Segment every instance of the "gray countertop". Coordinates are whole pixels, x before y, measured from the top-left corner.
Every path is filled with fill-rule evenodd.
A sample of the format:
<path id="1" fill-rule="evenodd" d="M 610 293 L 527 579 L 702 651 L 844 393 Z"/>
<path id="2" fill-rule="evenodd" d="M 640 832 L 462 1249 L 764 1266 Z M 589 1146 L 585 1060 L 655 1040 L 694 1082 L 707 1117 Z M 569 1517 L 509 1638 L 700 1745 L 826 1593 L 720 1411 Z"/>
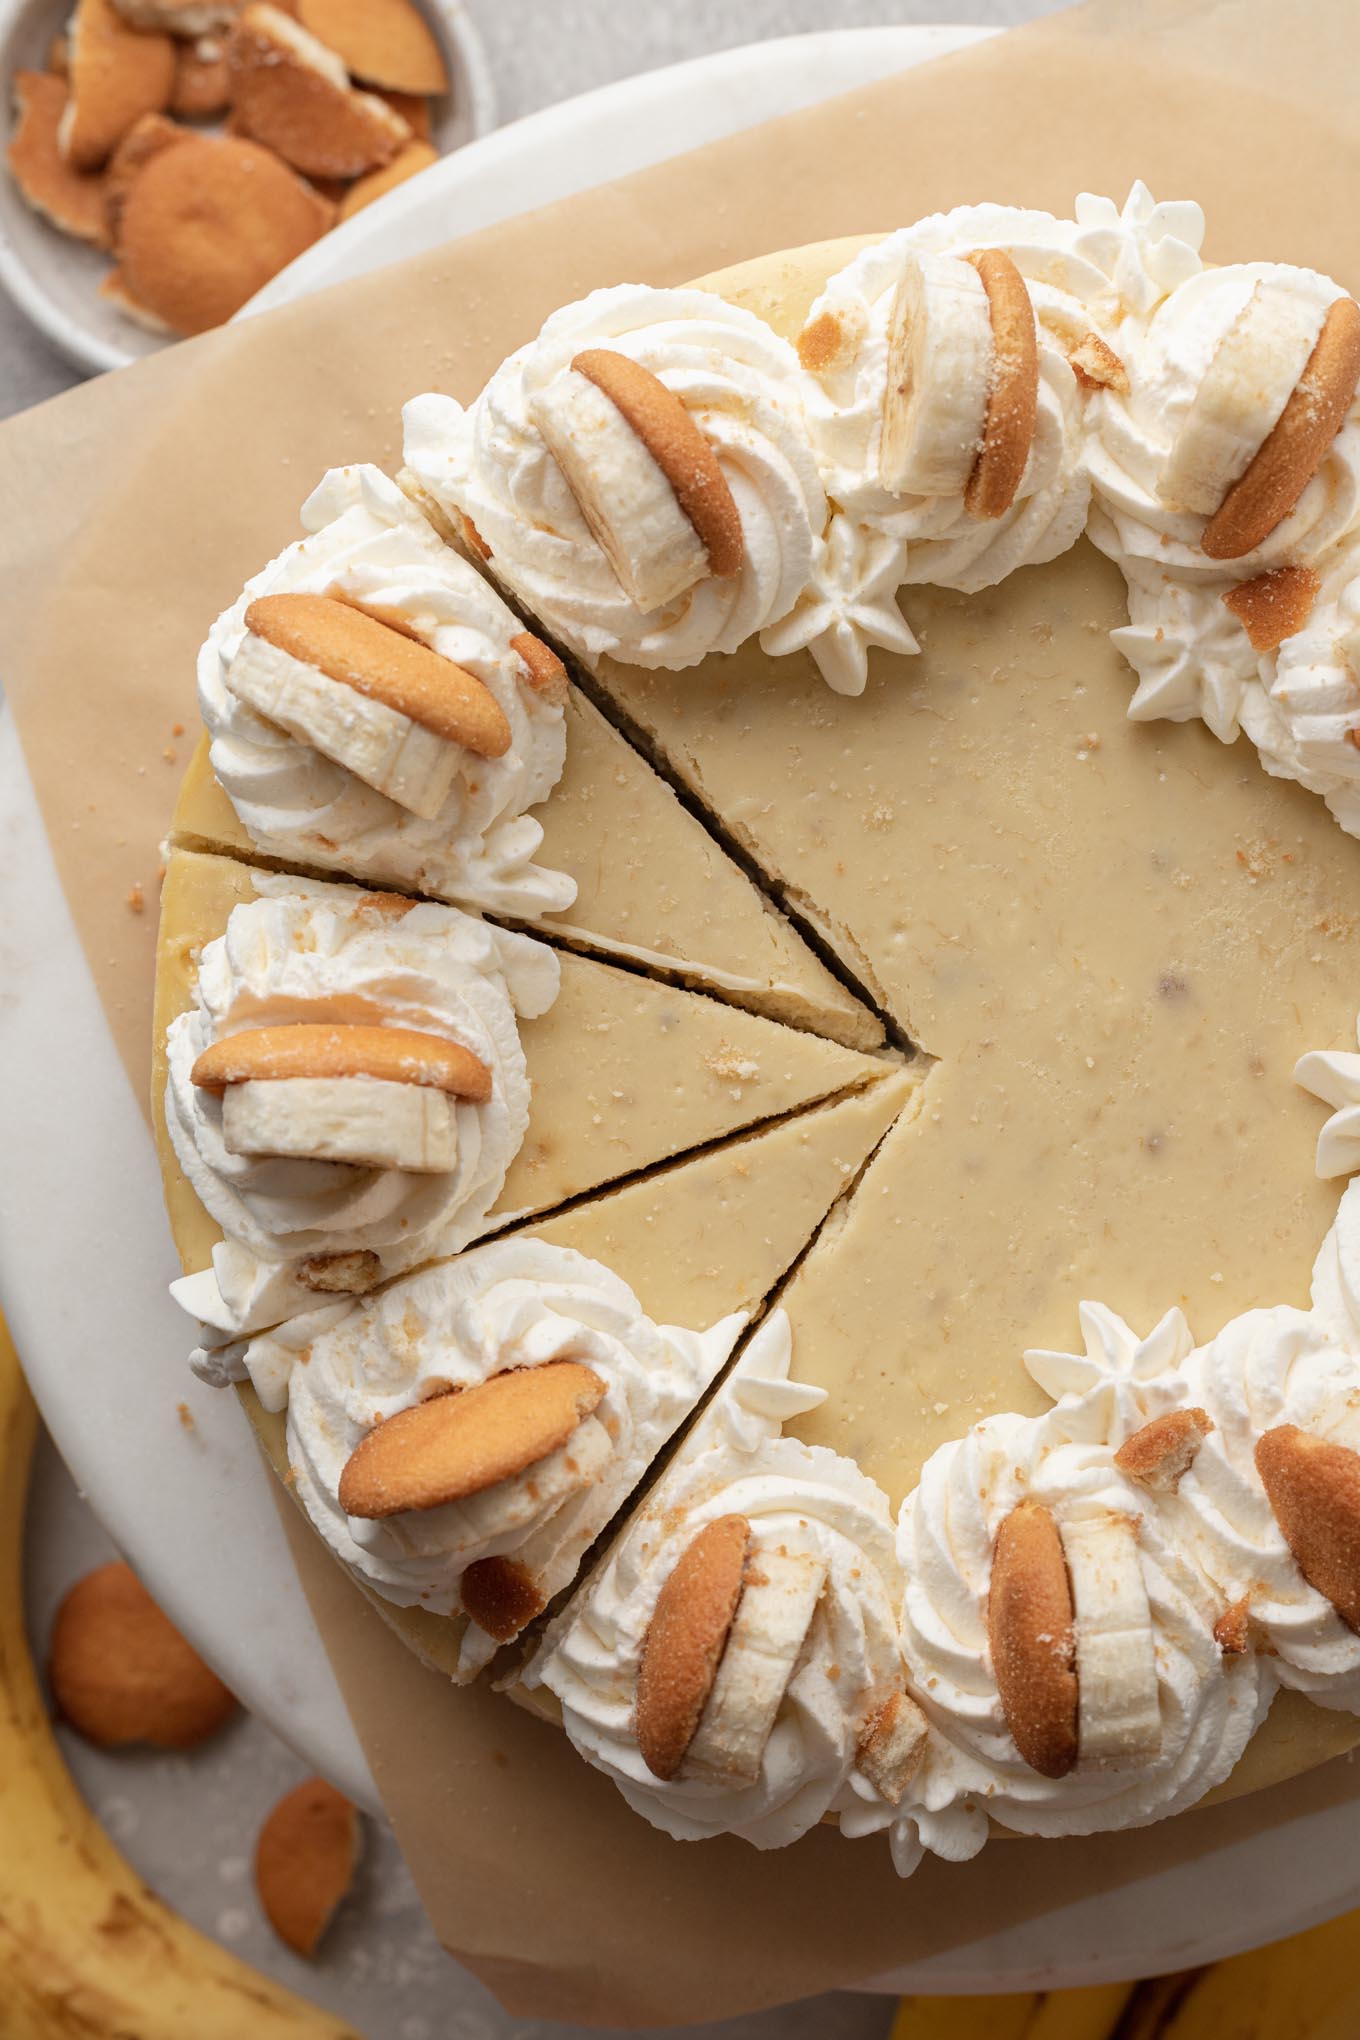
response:
<path id="1" fill-rule="evenodd" d="M 719 49 L 776 36 L 830 28 L 945 21 L 1011 25 L 1057 11 L 1058 0 L 900 0 L 712 0 L 687 0 L 685 5 L 661 5 L 651 0 L 625 6 L 614 0 L 465 0 L 466 8 L 484 41 L 497 91 L 501 120 L 509 121 L 613 80 Z M 56 394 L 76 380 L 76 373 L 5 297 L 0 294 L 0 418 Z"/>
<path id="2" fill-rule="evenodd" d="M 243 1719 L 195 1757 L 97 1753 L 62 1731 L 64 1751 L 95 1810 L 140 1872 L 193 1922 L 291 1986 L 343 2014 L 373 2040 L 572 2040 L 585 2030 L 512 2019 L 437 1947 L 391 1836 L 371 1826 L 360 1884 L 315 1965 L 300 1962 L 275 1942 L 255 1905 L 250 1864 L 256 1830 L 274 1800 L 305 1772 L 301 1762 L 258 1723 Z M 950 20 L 1011 24 L 1054 11 L 1053 0 L 897 0 L 728 0 L 688 0 L 683 7 L 601 0 L 467 0 L 488 51 L 505 120 L 611 80 L 729 45 L 831 26 Z M 28 1595 L 33 1638 L 40 1652 L 57 1602 L 68 1584 L 111 1552 L 50 1446 L 39 1455 L 30 1517 Z M 892 2008 L 883 2000 L 842 1996 L 703 2029 L 726 2040 L 876 2040 L 888 2030 Z M 0 416 L 19 410 L 66 389 L 76 376 L 7 300 L 0 299 Z"/>

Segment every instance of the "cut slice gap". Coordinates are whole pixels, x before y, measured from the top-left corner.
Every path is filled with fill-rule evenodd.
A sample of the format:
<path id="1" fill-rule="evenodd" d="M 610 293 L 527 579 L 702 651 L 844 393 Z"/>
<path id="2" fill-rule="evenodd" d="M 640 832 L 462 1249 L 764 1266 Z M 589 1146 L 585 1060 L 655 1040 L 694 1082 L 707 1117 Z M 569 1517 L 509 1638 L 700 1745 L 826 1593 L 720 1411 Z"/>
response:
<path id="1" fill-rule="evenodd" d="M 512 923 L 555 942 L 627 962 L 848 1046 L 870 1050 L 885 1039 L 881 1021 L 831 971 L 698 815 L 577 687 L 569 696 L 567 764 L 561 782 L 536 814 L 546 833 L 536 861 L 574 876 L 579 892 L 573 908 L 536 924 Z M 256 851 L 210 767 L 207 740 L 202 739 L 185 774 L 172 822 L 170 841 L 185 848 L 227 853 L 268 868 L 288 868 Z M 316 866 L 314 876 L 335 876 Z"/>
<path id="2" fill-rule="evenodd" d="M 892 1011 L 871 959 L 850 929 L 823 910 L 804 890 L 776 873 L 755 833 L 740 818 L 740 801 L 726 809 L 709 795 L 700 758 L 664 743 L 624 684 L 611 684 L 611 676 L 625 675 L 628 681 L 658 677 L 603 662 L 598 672 L 584 667 L 569 649 L 552 641 L 572 673 L 579 693 L 591 703 L 597 715 L 670 791 L 678 806 L 704 835 L 717 845 L 774 917 L 788 927 L 851 1012 L 869 1016 L 877 1038 L 906 1053 L 915 1046 L 912 1038 Z M 819 1030 L 848 1038 L 824 1023 Z"/>
<path id="3" fill-rule="evenodd" d="M 894 1065 L 679 988 L 564 951 L 559 998 L 547 1014 L 519 1025 L 533 1093 L 529 1129 L 485 1230 L 489 1233 L 652 1168 L 655 1164 L 884 1076 Z M 175 848 L 163 888 L 157 974 L 152 1110 L 172 1230 L 186 1273 L 207 1267 L 221 1231 L 196 1197 L 178 1164 L 164 1124 L 165 1036 L 172 1018 L 192 1005 L 198 955 L 225 927 L 233 906 L 258 898 L 264 874 L 234 859 Z"/>
<path id="4" fill-rule="evenodd" d="M 915 1073 L 897 1068 L 863 1090 L 794 1115 L 772 1128 L 742 1134 L 702 1155 L 669 1162 L 637 1182 L 582 1202 L 574 1210 L 519 1226 L 518 1234 L 576 1250 L 607 1266 L 633 1288 L 643 1308 L 655 1321 L 699 1328 L 730 1311 L 745 1310 L 757 1319 L 826 1220 L 861 1177 L 867 1159 L 917 1092 Z M 465 1622 L 419 1609 L 402 1609 L 369 1595 L 384 1619 L 426 1663 L 453 1678 Z M 275 1471 L 288 1486 L 285 1415 L 265 1413 L 252 1389 L 237 1390 Z M 670 1456 L 660 1455 L 619 1514 L 630 1509 Z M 613 1537 L 612 1525 L 595 1549 Z"/>

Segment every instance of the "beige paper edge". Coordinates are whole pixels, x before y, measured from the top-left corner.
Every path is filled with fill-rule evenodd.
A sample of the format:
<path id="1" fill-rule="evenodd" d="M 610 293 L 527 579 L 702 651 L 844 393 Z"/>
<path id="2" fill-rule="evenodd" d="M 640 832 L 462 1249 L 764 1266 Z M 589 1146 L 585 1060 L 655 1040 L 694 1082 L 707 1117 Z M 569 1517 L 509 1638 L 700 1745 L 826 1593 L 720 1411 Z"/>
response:
<path id="1" fill-rule="evenodd" d="M 470 397 L 497 361 L 558 303 L 625 276 L 670 283 L 779 246 L 894 225 L 935 208 L 990 197 L 1066 210 L 1079 187 L 1120 193 L 1140 175 L 1162 196 L 1196 195 L 1207 206 L 1213 259 L 1272 256 L 1318 265 L 1356 284 L 1347 195 L 1360 188 L 1360 147 L 1348 98 L 1360 32 L 1347 0 L 1320 0 L 1303 15 L 1262 0 L 1093 0 L 1095 4 L 486 232 L 421 260 L 175 350 L 27 414 L 0 432 L 0 489 L 21 511 L 7 536 L 12 582 L 3 625 L 9 698 L 67 893 L 129 1075 L 143 1091 L 148 1058 L 156 851 L 194 728 L 192 659 L 206 625 L 268 554 L 296 534 L 296 505 L 328 463 L 396 457 L 400 400 L 428 386 Z M 455 1693 L 409 1655 L 286 1509 L 291 1547 L 376 1778 L 441 1936 L 516 2012 L 600 2023 L 679 2023 L 730 2014 L 845 1983 L 1131 1881 L 1360 1792 L 1360 1774 L 1336 1764 L 1274 1792 L 1118 1838 L 996 1846 L 964 1870 L 929 1861 L 908 1885 L 895 1880 L 883 1846 L 850 1847 L 826 1830 L 784 1853 L 760 1857 L 735 1840 L 678 1847 L 633 1818 L 604 1779 L 573 1759 L 559 1736 L 487 1693 Z M 136 916 L 126 898 L 139 883 L 149 910 Z"/>

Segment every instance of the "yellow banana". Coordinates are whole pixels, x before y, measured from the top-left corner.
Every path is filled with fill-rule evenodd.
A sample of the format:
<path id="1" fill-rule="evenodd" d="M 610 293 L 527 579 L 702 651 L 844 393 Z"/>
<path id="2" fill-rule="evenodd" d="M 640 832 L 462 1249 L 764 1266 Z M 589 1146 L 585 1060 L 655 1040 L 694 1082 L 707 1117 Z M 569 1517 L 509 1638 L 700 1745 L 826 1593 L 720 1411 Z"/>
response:
<path id="1" fill-rule="evenodd" d="M 1109 2040 L 1118 2029 L 1123 2040 L 1120 2022 L 1133 1993 L 1133 1985 L 1121 1984 L 1061 1992 L 943 1998 L 909 1997 L 902 2000 L 889 2040 Z"/>
<path id="2" fill-rule="evenodd" d="M 1357 1959 L 1360 1955 L 1360 1914 L 1354 1913 L 1265 1948 L 1216 1964 L 1190 1979 L 1161 2018 L 1137 2029 L 1139 2040 L 1239 2040 L 1351 2040 L 1360 2030 L 1360 1983 L 1357 1979 Z"/>
<path id="3" fill-rule="evenodd" d="M 141 1882 L 87 1809 L 63 1760 L 48 1722 L 26 1639 L 22 1593 L 22 1542 L 26 1493 L 37 1419 L 12 1344 L 0 1319 L 0 1838 L 0 2040 L 243 2040 L 361 2040 L 355 2030 L 273 1983 L 189 1926 Z"/>
<path id="4" fill-rule="evenodd" d="M 910 1996 L 901 2001 L 889 2040 L 1024 2040 L 1027 2026 L 1042 2000 L 1033 1993 L 1013 1995 L 936 1998 Z"/>
<path id="5" fill-rule="evenodd" d="M 1125 2030 L 1121 2024 L 1134 1992 L 1134 1985 L 1114 1984 L 1046 1994 L 1041 1998 L 1031 2021 L 1023 2030 L 1023 2040 L 1110 2040 L 1116 2033 L 1125 2040 Z"/>

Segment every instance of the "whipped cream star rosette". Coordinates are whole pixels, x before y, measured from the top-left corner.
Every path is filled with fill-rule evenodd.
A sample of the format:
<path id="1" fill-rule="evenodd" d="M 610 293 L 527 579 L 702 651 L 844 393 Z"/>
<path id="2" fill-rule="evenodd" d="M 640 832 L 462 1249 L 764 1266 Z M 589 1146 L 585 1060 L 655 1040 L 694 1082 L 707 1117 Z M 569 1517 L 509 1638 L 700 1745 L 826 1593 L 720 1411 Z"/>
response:
<path id="1" fill-rule="evenodd" d="M 1223 742 L 1233 739 L 1259 664 L 1243 626 L 1224 608 L 1222 597 L 1237 584 L 1284 565 L 1317 565 L 1354 528 L 1360 516 L 1360 407 L 1353 405 L 1320 466 L 1291 510 L 1260 545 L 1233 560 L 1210 558 L 1202 548 L 1209 517 L 1273 428 L 1299 380 L 1332 303 L 1346 294 L 1338 283 L 1310 269 L 1260 262 L 1203 269 L 1178 284 L 1143 323 L 1130 319 L 1116 335 L 1129 371 L 1129 391 L 1099 390 L 1089 402 L 1087 461 L 1093 487 L 1090 536 L 1120 567 L 1128 584 L 1130 624 L 1112 635 L 1140 678 L 1129 714 L 1135 719 L 1203 719 Z"/>
<path id="2" fill-rule="evenodd" d="M 1155 208 L 1139 186 L 1122 216 L 1106 201 L 1086 201 L 1087 224 L 995 204 L 967 207 L 927 218 L 864 250 L 830 281 L 811 309 L 799 347 L 808 368 L 804 398 L 809 431 L 835 515 L 810 586 L 793 615 L 772 635 L 769 648 L 783 653 L 807 645 L 829 685 L 844 694 L 863 691 L 870 645 L 912 653 L 917 647 L 892 598 L 900 585 L 925 582 L 970 593 L 995 584 L 1020 566 L 1048 561 L 1071 547 L 1085 525 L 1090 491 L 1083 459 L 1083 394 L 1068 357 L 1091 333 L 1113 326 L 1131 298 L 1141 305 L 1155 288 L 1152 271 L 1177 275 L 1197 257 L 1171 230 L 1203 231 L 1198 208 Z M 1025 281 L 1036 319 L 1039 359 L 1038 415 L 1027 462 L 1014 502 L 997 518 L 970 515 L 961 485 L 938 493 L 901 494 L 883 477 L 884 425 L 895 293 L 909 263 L 919 263 L 925 286 L 966 330 L 971 319 L 986 334 L 986 302 L 980 281 L 961 258 L 988 247 L 1010 254 Z M 942 328 L 915 401 L 958 424 L 966 412 L 980 433 L 991 374 L 989 347 L 949 346 Z"/>
<path id="3" fill-rule="evenodd" d="M 207 1327 L 210 1348 L 315 1306 L 322 1283 L 307 1283 L 306 1268 L 317 1256 L 373 1255 L 376 1280 L 462 1247 L 481 1230 L 528 1127 L 529 1088 L 516 1018 L 545 1012 L 557 995 L 559 968 L 554 952 L 530 938 L 499 930 L 453 908 L 380 899 L 337 886 L 262 873 L 254 876 L 260 898 L 234 908 L 224 935 L 206 945 L 200 959 L 194 1008 L 176 1017 L 167 1033 L 166 1123 L 179 1161 L 196 1195 L 227 1236 L 213 1250 L 212 1267 L 171 1284 L 176 1300 Z M 491 1072 L 490 1096 L 483 1104 L 459 1097 L 453 1106 L 454 1166 L 434 1173 L 230 1151 L 224 1141 L 224 1099 L 191 1081 L 195 1061 L 212 1044 L 245 1031 L 322 1021 L 408 1029 L 445 1038 L 472 1052 Z"/>
<path id="4" fill-rule="evenodd" d="M 1276 777 L 1293 779 L 1323 797 L 1336 820 L 1349 834 L 1360 835 L 1360 544 L 1353 532 L 1321 565 L 1319 587 L 1305 626 L 1258 659 L 1259 685 L 1248 689 L 1241 707 L 1241 724 L 1256 746 L 1266 770 Z"/>
<path id="5" fill-rule="evenodd" d="M 553 1623 L 522 1677 L 527 1688 L 545 1687 L 558 1698 L 566 1732 L 579 1752 L 612 1778 L 635 1811 L 679 1840 L 733 1832 L 763 1850 L 788 1845 L 827 1816 L 846 1789 L 866 1725 L 903 1680 L 895 1608 L 900 1589 L 887 1497 L 847 1458 L 779 1435 L 783 1420 L 822 1401 L 822 1393 L 788 1381 L 792 1341 L 786 1315 L 778 1311 L 760 1328 L 691 1435 L 593 1578 Z M 751 1523 L 753 1567 L 768 1557 L 806 1559 L 825 1571 L 817 1602 L 750 1783 L 717 1770 L 721 1738 L 710 1700 L 680 1771 L 666 1780 L 654 1774 L 641 1754 L 635 1727 L 640 1666 L 659 1597 L 683 1553 L 705 1526 L 736 1514 Z"/>
<path id="6" fill-rule="evenodd" d="M 563 707 L 535 689 L 511 642 L 524 628 L 481 576 L 443 542 L 396 485 L 373 466 L 332 469 L 303 506 L 300 519 L 307 533 L 249 581 L 240 599 L 217 620 L 198 657 L 199 704 L 211 741 L 211 766 L 258 849 L 526 919 L 562 910 L 576 897 L 572 879 L 533 863 L 544 831 L 528 810 L 545 800 L 560 777 L 566 752 Z M 432 649 L 484 683 L 507 721 L 511 741 L 503 756 L 490 758 L 417 730 L 438 801 L 434 812 L 417 813 L 243 698 L 232 683 L 247 638 L 246 611 L 255 598 L 284 593 L 344 596 L 401 619 Z M 406 719 L 317 674 L 311 685 L 325 694 L 346 746 L 357 737 L 377 740 Z"/>
<path id="7" fill-rule="evenodd" d="M 250 1375 L 268 1408 L 288 1407 L 288 1455 L 297 1497 L 336 1556 L 384 1600 L 449 1616 L 462 1607 L 460 1584 L 470 1565 L 509 1557 L 543 1606 L 569 1583 L 584 1555 L 727 1359 L 746 1319 L 737 1313 L 700 1332 L 654 1323 L 629 1287 L 609 1269 L 573 1251 L 518 1235 L 494 1242 L 389 1284 L 381 1293 L 265 1334 L 246 1346 L 237 1371 Z M 604 1395 L 569 1443 L 519 1474 L 457 1501 L 369 1520 L 348 1515 L 340 1500 L 341 1475 L 353 1452 L 377 1424 L 434 1396 L 471 1387 L 508 1370 L 529 1370 L 560 1359 L 580 1362 L 604 1383 Z M 496 1641 L 473 1623 L 461 1650 L 462 1669 L 470 1678 L 491 1655 Z"/>
<path id="8" fill-rule="evenodd" d="M 684 668 L 715 652 L 730 652 L 786 615 L 808 580 L 827 513 L 802 418 L 798 361 L 791 348 L 757 317 L 705 291 L 627 285 L 601 290 L 551 316 L 537 338 L 509 358 L 467 410 L 446 396 L 424 395 L 405 406 L 405 461 L 416 484 L 459 526 L 469 521 L 492 574 L 566 643 L 588 658 L 613 656 L 644 667 Z M 570 374 L 574 357 L 591 348 L 608 349 L 642 365 L 676 396 L 715 454 L 740 518 L 745 557 L 734 575 L 707 575 L 651 611 L 641 611 L 629 597 L 541 432 L 534 408 Z"/>
<path id="9" fill-rule="evenodd" d="M 1220 1606 L 1163 1515 L 1161 1500 L 1123 1477 L 1112 1456 L 1125 1426 L 1118 1413 L 1143 1402 L 1130 1377 L 1139 1342 L 1129 1333 L 1110 1371 L 1125 1378 L 1073 1385 L 1059 1410 L 1038 1419 L 998 1414 L 933 1454 L 899 1516 L 899 1557 L 906 1580 L 902 1630 L 911 1689 L 934 1731 L 913 1790 L 956 1855 L 968 1853 L 982 1810 L 1007 1829 L 1034 1835 L 1082 1834 L 1147 1824 L 1189 1807 L 1228 1776 L 1262 1718 L 1271 1687 L 1252 1656 L 1224 1659 L 1213 1633 Z M 990 1654 L 989 1603 L 998 1535 L 1011 1512 L 1028 1500 L 1051 1511 L 1072 1564 L 1074 1541 L 1111 1520 L 1130 1526 L 1147 1614 L 1140 1649 L 1147 1653 L 1154 1747 L 1125 1756 L 1106 1750 L 1093 1762 L 1082 1747 L 1100 1731 L 1099 1709 L 1118 1700 L 1104 1682 L 1091 1693 L 1082 1683 L 1090 1635 L 1100 1630 L 1100 1603 L 1084 1608 L 1080 1584 L 1074 1586 L 1079 1725 L 1076 1763 L 1063 1777 L 1044 1777 L 1024 1761 L 1008 1725 Z M 1164 1320 L 1163 1351 L 1182 1343 L 1177 1328 Z M 1091 1439 L 1103 1415 L 1114 1419 L 1109 1440 Z M 1045 1354 L 1035 1370 L 1041 1381 L 1056 1358 Z M 1170 1406 L 1181 1402 L 1163 1385 Z"/>

